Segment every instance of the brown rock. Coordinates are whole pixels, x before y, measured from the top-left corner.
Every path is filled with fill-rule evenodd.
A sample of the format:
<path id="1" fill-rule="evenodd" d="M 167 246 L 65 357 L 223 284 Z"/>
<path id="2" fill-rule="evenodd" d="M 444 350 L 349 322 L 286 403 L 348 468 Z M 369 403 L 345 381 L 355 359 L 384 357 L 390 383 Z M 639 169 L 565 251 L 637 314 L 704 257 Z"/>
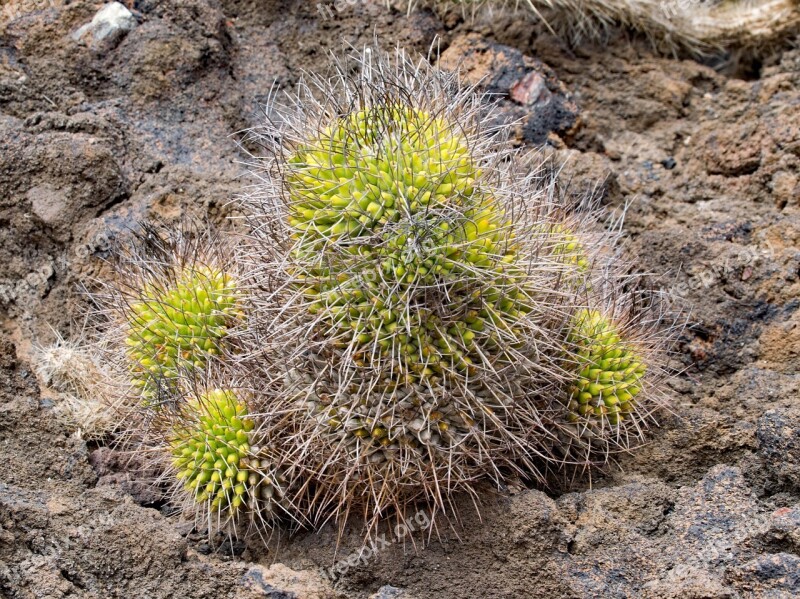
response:
<path id="1" fill-rule="evenodd" d="M 800 183 L 796 174 L 785 171 L 778 171 L 773 176 L 770 184 L 772 193 L 774 197 L 776 206 L 781 210 L 790 203 L 796 203 L 800 202 Z"/>
<path id="2" fill-rule="evenodd" d="M 780 372 L 795 373 L 800 372 L 800 314 L 787 321 L 774 323 L 765 328 L 759 339 L 760 353 L 760 358 L 768 363 L 771 368 Z"/>
<path id="3" fill-rule="evenodd" d="M 762 158 L 760 143 L 760 136 L 755 125 L 748 125 L 725 128 L 714 132 L 706 138 L 704 151 L 706 160 L 706 167 L 709 174 L 717 174 L 731 177 L 744 175 L 753 173 L 759 168 Z"/>

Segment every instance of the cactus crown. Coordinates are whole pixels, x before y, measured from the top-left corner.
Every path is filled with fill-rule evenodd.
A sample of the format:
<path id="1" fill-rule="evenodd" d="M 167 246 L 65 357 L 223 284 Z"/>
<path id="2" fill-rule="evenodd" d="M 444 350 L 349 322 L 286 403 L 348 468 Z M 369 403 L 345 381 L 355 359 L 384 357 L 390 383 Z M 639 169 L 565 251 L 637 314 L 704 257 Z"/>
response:
<path id="1" fill-rule="evenodd" d="M 160 381 L 174 381 L 181 369 L 203 368 L 210 357 L 219 354 L 222 349 L 222 342 L 232 321 L 241 316 L 240 298 L 233 278 L 218 268 L 200 264 L 184 267 L 172 281 L 152 279 L 145 283 L 137 300 L 131 304 L 127 315 L 128 327 L 125 341 L 135 384 L 140 388 L 144 397 L 152 399 Z"/>
<path id="2" fill-rule="evenodd" d="M 391 103 L 364 108 L 339 119 L 336 123 L 322 130 L 317 139 L 312 139 L 289 160 L 289 174 L 286 181 L 292 203 L 290 223 L 304 238 L 304 248 L 317 239 L 328 241 L 346 240 L 348 244 L 366 243 L 379 247 L 382 242 L 397 246 L 401 233 L 395 225 L 403 220 L 424 229 L 426 223 L 440 224 L 452 204 L 463 206 L 475 203 L 474 184 L 479 171 L 473 163 L 465 140 L 443 119 L 407 105 Z M 312 248 L 319 248 L 321 244 L 310 244 Z M 391 246 L 386 251 L 399 249 Z"/>
<path id="3" fill-rule="evenodd" d="M 254 484 L 253 473 L 246 466 L 252 443 L 250 437 L 256 423 L 249 417 L 246 405 L 239 400 L 235 392 L 224 389 L 215 389 L 188 401 L 188 405 L 184 412 L 188 417 L 174 426 L 169 444 L 178 478 L 184 481 L 185 489 L 200 503 L 209 502 L 212 510 L 221 511 L 227 508 L 235 511 L 243 504 L 249 485 Z"/>
<path id="4" fill-rule="evenodd" d="M 481 170 L 474 161 L 469 144 L 453 122 L 402 102 L 391 101 L 358 110 L 341 118 L 305 144 L 289 159 L 286 180 L 290 202 L 289 223 L 296 241 L 293 253 L 294 273 L 308 302 L 308 310 L 323 326 L 323 334 L 334 338 L 340 346 L 352 348 L 359 363 L 378 356 L 391 361 L 391 379 L 408 382 L 446 372 L 469 370 L 473 361 L 469 355 L 477 335 L 518 318 L 525 309 L 524 291 L 512 285 L 515 275 L 515 238 L 501 208 L 480 186 Z"/>

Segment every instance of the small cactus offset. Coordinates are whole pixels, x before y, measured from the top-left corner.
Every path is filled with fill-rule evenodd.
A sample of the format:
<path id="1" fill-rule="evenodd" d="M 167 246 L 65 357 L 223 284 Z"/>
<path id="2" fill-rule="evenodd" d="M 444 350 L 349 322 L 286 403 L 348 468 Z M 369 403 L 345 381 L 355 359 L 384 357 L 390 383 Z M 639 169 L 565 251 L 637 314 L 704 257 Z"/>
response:
<path id="1" fill-rule="evenodd" d="M 285 478 L 268 455 L 268 451 L 255 444 L 262 436 L 247 405 L 234 390 L 217 388 L 191 396 L 180 406 L 177 414 L 166 416 L 167 426 L 166 440 L 172 459 L 172 466 L 184 491 L 197 504 L 203 505 L 212 513 L 225 513 L 234 518 L 243 510 L 260 513 L 260 517 L 271 515 L 283 499 Z"/>
<path id="2" fill-rule="evenodd" d="M 124 429 L 126 416 L 135 409 L 130 405 L 130 389 L 132 385 L 127 372 L 122 372 L 102 360 L 103 352 L 88 346 L 87 340 L 82 338 L 69 340 L 56 333 L 56 340 L 52 345 L 35 347 L 35 370 L 43 389 L 48 387 L 55 395 L 54 414 L 72 432 L 87 440 L 99 441 L 108 440 L 113 433 Z"/>
<path id="3" fill-rule="evenodd" d="M 222 343 L 232 322 L 242 316 L 239 295 L 232 277 L 219 269 L 202 264 L 183 268 L 174 281 L 148 281 L 144 286 L 137 302 L 129 307 L 126 343 L 134 381 L 142 390 L 144 397 L 152 396 L 160 381 L 176 379 L 180 369 L 204 367 L 210 357 L 220 355 Z"/>
<path id="4" fill-rule="evenodd" d="M 623 292 L 621 283 L 610 276 L 611 297 L 603 299 L 590 293 L 593 307 L 576 309 L 572 314 L 566 339 L 565 384 L 561 391 L 554 395 L 547 410 L 548 418 L 552 419 L 554 436 L 540 445 L 540 451 L 560 460 L 564 466 L 576 466 L 582 469 L 589 465 L 601 465 L 613 460 L 616 454 L 629 451 L 644 442 L 646 433 L 655 422 L 655 413 L 668 404 L 662 389 L 663 379 L 667 376 L 663 362 L 679 328 L 671 311 L 669 296 L 647 288 L 637 288 L 638 283 L 631 281 L 633 288 Z M 529 441 L 534 444 L 539 443 L 540 437 Z"/>
<path id="5" fill-rule="evenodd" d="M 423 61 L 414 64 L 400 52 L 389 56 L 368 49 L 339 61 L 333 78 L 311 77 L 285 105 L 274 103 L 268 112 L 276 118 L 254 134 L 268 153 L 260 159 L 259 185 L 238 203 L 249 224 L 236 248 L 224 237 L 147 226 L 134 247 L 123 253 L 121 276 L 98 301 L 109 313 L 103 341 L 125 357 L 125 373 L 139 390 L 142 415 L 130 435 L 144 451 L 158 450 L 178 502 L 210 523 L 235 522 L 245 513 L 258 525 L 286 519 L 312 526 L 358 514 L 372 533 L 382 520 L 421 501 L 434 514 L 450 514 L 455 492 L 476 495 L 483 481 L 501 487 L 510 476 L 541 482 L 565 468 L 599 466 L 638 443 L 664 400 L 657 390 L 663 355 L 673 333 L 655 302 L 640 301 L 631 290 L 637 280 L 614 252 L 619 226 L 599 227 L 592 211 L 574 210 L 541 157 L 514 151 L 506 141 L 510 125 L 484 126 L 496 120 L 486 99 Z"/>
<path id="6" fill-rule="evenodd" d="M 590 257 L 588 256 L 578 235 L 571 231 L 566 224 L 555 223 L 550 226 L 550 234 L 556 243 L 553 249 L 553 253 L 561 259 L 564 260 L 577 267 L 579 271 L 584 273 L 590 270 Z"/>
<path id="7" fill-rule="evenodd" d="M 232 390 L 215 389 L 198 398 L 191 399 L 187 411 L 188 421 L 175 426 L 171 435 L 170 444 L 174 458 L 173 465 L 178 472 L 178 479 L 185 481 L 185 488 L 200 502 L 210 501 L 211 509 L 220 511 L 228 507 L 235 510 L 241 506 L 249 489 L 257 485 L 258 476 L 247 468 L 247 459 L 251 446 L 250 434 L 255 426 L 244 404 L 240 402 Z"/>
<path id="8" fill-rule="evenodd" d="M 131 381 L 145 402 L 158 402 L 161 391 L 167 396 L 183 371 L 203 369 L 225 351 L 229 329 L 243 321 L 243 296 L 238 284 L 227 245 L 213 241 L 215 237 L 184 227 L 178 230 L 146 225 L 132 245 L 122 251 L 120 285 L 98 300 L 102 309 L 114 324 L 107 334 L 121 336 Z M 109 349 L 116 352 L 117 346 L 112 343 Z"/>
<path id="9" fill-rule="evenodd" d="M 576 358 L 578 374 L 571 386 L 569 408 L 575 421 L 582 417 L 600 420 L 606 419 L 610 425 L 616 425 L 630 417 L 635 408 L 636 397 L 641 391 L 640 382 L 648 367 L 637 355 L 629 342 L 622 339 L 619 331 L 613 322 L 597 310 L 581 310 L 576 314 L 574 328 L 570 335 L 570 340 L 579 349 Z"/>

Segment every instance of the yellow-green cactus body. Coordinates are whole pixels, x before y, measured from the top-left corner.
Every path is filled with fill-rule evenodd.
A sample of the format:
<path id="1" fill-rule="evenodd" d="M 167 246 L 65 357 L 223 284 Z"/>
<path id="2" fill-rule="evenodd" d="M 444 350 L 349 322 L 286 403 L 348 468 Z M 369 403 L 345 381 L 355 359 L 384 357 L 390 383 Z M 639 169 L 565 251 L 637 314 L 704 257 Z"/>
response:
<path id="1" fill-rule="evenodd" d="M 582 273 L 586 273 L 590 268 L 590 263 L 589 258 L 581 241 L 575 233 L 565 225 L 556 223 L 549 226 L 549 234 L 555 243 L 552 251 L 555 256 L 569 264 L 575 266 Z"/>
<path id="2" fill-rule="evenodd" d="M 175 281 L 147 283 L 141 291 L 140 300 L 131 305 L 128 314 L 127 353 L 130 360 L 133 380 L 145 398 L 152 398 L 160 380 L 169 381 L 177 377 L 180 371 L 204 367 L 210 357 L 220 353 L 224 339 L 233 320 L 241 316 L 239 296 L 235 283 L 230 276 L 218 269 L 204 266 L 197 266 L 183 270 Z"/>
<path id="3" fill-rule="evenodd" d="M 289 161 L 291 169 L 287 179 L 293 205 L 290 224 L 299 231 L 325 239 L 356 238 L 408 216 L 428 213 L 473 195 L 475 179 L 479 174 L 471 159 L 467 144 L 444 120 L 407 106 L 381 106 L 356 112 L 327 128 Z M 400 242 L 394 249 L 403 249 Z"/>
<path id="4" fill-rule="evenodd" d="M 471 157 L 467 140 L 444 119 L 405 105 L 380 106 L 355 112 L 329 127 L 292 157 L 286 179 L 291 203 L 289 222 L 296 240 L 294 259 L 305 266 L 296 273 L 310 310 L 325 326 L 324 334 L 343 347 L 355 347 L 356 362 L 377 355 L 396 359 L 395 382 L 408 382 L 449 371 L 470 371 L 473 360 L 470 356 L 476 337 L 496 335 L 498 329 L 511 331 L 515 321 L 528 311 L 528 300 L 515 283 L 515 244 L 507 221 L 492 199 L 475 186 L 481 172 Z M 446 290 L 447 318 L 433 312 L 419 297 Z"/>
<path id="5" fill-rule="evenodd" d="M 596 310 L 580 310 L 575 317 L 575 324 L 569 340 L 577 347 L 577 377 L 570 389 L 569 409 L 573 420 L 583 417 L 601 420 L 605 418 L 612 424 L 619 424 L 635 410 L 636 397 L 641 391 L 641 379 L 646 371 L 646 365 L 623 339 L 613 322 Z"/>
<path id="6" fill-rule="evenodd" d="M 254 428 L 254 421 L 249 417 L 247 407 L 237 397 L 233 391 L 217 389 L 209 392 L 199 398 L 190 401 L 187 407 L 187 420 L 174 428 L 170 444 L 177 476 L 198 503 L 209 502 L 212 510 L 221 511 L 227 508 L 235 510 L 244 503 L 249 489 L 259 483 L 262 477 L 248 468 L 247 461 L 251 447 L 251 433 Z"/>

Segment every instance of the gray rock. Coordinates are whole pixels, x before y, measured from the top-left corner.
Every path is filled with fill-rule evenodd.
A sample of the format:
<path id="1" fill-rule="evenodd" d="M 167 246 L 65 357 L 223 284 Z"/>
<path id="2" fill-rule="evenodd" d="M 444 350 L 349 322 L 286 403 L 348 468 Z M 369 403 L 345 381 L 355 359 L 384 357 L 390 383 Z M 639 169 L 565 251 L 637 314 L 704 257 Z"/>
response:
<path id="1" fill-rule="evenodd" d="M 68 207 L 69 199 L 63 190 L 56 189 L 53 186 L 46 184 L 36 185 L 28 190 L 26 197 L 31 203 L 32 212 L 44 223 L 48 225 L 56 225 L 63 217 Z"/>
<path id="2" fill-rule="evenodd" d="M 749 562 L 741 568 L 741 575 L 743 580 L 750 581 L 750 585 L 757 582 L 764 586 L 766 590 L 785 591 L 791 591 L 793 596 L 800 594 L 800 557 L 790 553 L 778 553 L 776 554 L 764 554 Z"/>
<path id="3" fill-rule="evenodd" d="M 244 574 L 239 584 L 239 590 L 236 596 L 245 599 L 331 599 L 337 595 L 329 584 L 316 573 L 309 571 L 299 571 L 293 570 L 279 563 L 275 563 L 268 567 L 253 564 Z"/>
<path id="4" fill-rule="evenodd" d="M 792 507 L 783 507 L 776 510 L 770 515 L 767 529 L 762 538 L 764 542 L 773 547 L 789 548 L 793 553 L 800 554 L 800 505 Z"/>
<path id="5" fill-rule="evenodd" d="M 118 2 L 113 2 L 104 6 L 94 17 L 92 21 L 79 28 L 73 35 L 73 40 L 78 41 L 91 31 L 94 42 L 109 41 L 117 41 L 136 27 L 137 22 L 134 16 L 125 6 Z"/>
<path id="6" fill-rule="evenodd" d="M 265 579 L 263 569 L 259 568 L 252 568 L 243 576 L 242 585 L 252 592 L 256 593 L 261 597 L 265 597 L 271 599 L 297 599 L 297 595 L 293 592 L 281 590 L 269 581 Z"/>
<path id="7" fill-rule="evenodd" d="M 375 593 L 369 599 L 411 599 L 411 597 L 402 589 L 389 585 L 384 585 Z"/>
<path id="8" fill-rule="evenodd" d="M 528 142 L 539 145 L 545 143 L 551 133 L 562 135 L 570 131 L 578 122 L 579 110 L 572 94 L 552 69 L 540 60 L 526 55 L 511 47 L 489 41 L 476 34 L 470 34 L 456 38 L 441 56 L 440 65 L 447 69 L 459 70 L 471 84 L 475 84 L 500 98 L 509 98 L 501 101 L 499 106 L 507 118 L 519 119 L 523 138 Z"/>
<path id="9" fill-rule="evenodd" d="M 574 522 L 573 537 L 568 546 L 570 557 L 566 564 L 570 584 L 575 593 L 582 596 L 637 596 L 665 598 L 738 597 L 740 590 L 746 587 L 756 590 L 783 589 L 792 584 L 792 564 L 784 561 L 774 567 L 762 554 L 767 544 L 780 550 L 787 546 L 794 528 L 794 515 L 790 509 L 778 510 L 772 517 L 759 507 L 757 499 L 739 468 L 717 464 L 696 484 L 674 489 L 645 480 L 611 488 L 600 489 L 564 497 L 558 503 Z M 741 572 L 741 582 L 733 585 L 726 575 L 728 571 Z M 620 551 L 621 547 L 636 548 L 631 551 Z"/>

